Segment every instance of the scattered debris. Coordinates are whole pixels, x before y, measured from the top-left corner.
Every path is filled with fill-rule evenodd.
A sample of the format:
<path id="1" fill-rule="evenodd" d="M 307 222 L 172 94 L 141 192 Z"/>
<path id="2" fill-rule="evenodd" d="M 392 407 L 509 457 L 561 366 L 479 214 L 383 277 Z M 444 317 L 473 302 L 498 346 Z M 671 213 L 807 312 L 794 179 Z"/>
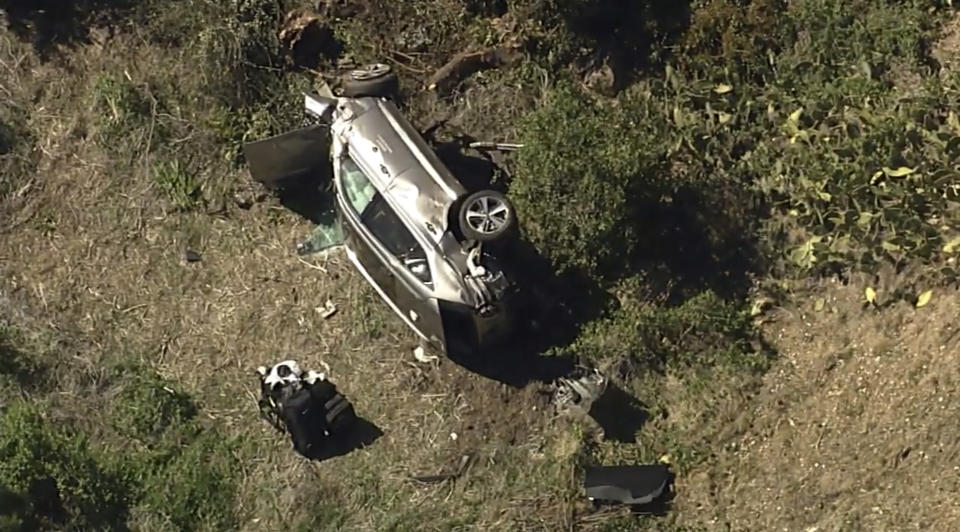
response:
<path id="1" fill-rule="evenodd" d="M 434 475 L 418 476 L 410 477 L 412 480 L 423 483 L 437 483 L 456 479 L 462 476 L 466 471 L 471 460 L 471 455 L 468 454 L 461 457 L 459 465 L 456 471 L 449 473 L 442 473 Z"/>
<path id="2" fill-rule="evenodd" d="M 427 82 L 427 89 L 444 93 L 448 92 L 458 84 L 471 75 L 482 70 L 496 68 L 507 65 L 515 61 L 519 57 L 518 48 L 511 46 L 494 46 L 479 51 L 469 52 L 462 52 L 456 55 L 436 72 Z"/>
<path id="3" fill-rule="evenodd" d="M 191 250 L 187 249 L 185 252 L 185 260 L 189 263 L 198 262 L 202 260 L 201 256 L 198 252 Z"/>
<path id="4" fill-rule="evenodd" d="M 584 75 L 584 85 L 592 91 L 605 96 L 616 96 L 617 82 L 616 75 L 612 67 L 608 63 L 604 63 L 588 72 Z"/>
<path id="5" fill-rule="evenodd" d="M 328 319 L 337 313 L 338 310 L 335 304 L 328 299 L 323 307 L 317 307 L 315 310 L 320 314 L 323 319 Z"/>
<path id="6" fill-rule="evenodd" d="M 574 412 L 586 415 L 590 412 L 592 404 L 602 395 L 606 389 L 608 381 L 597 369 L 581 371 L 581 375 L 559 378 L 555 384 L 556 390 L 554 399 L 557 410 L 561 415 Z"/>
<path id="7" fill-rule="evenodd" d="M 423 346 L 418 346 L 413 350 L 414 358 L 421 363 L 429 363 L 438 360 L 438 357 L 435 355 L 427 355 Z"/>
<path id="8" fill-rule="evenodd" d="M 614 58 L 597 53 L 579 58 L 575 63 L 574 70 L 581 77 L 581 81 L 584 88 L 596 94 L 613 98 L 626 83 L 626 70 L 622 63 Z"/>
<path id="9" fill-rule="evenodd" d="M 326 223 L 319 223 L 313 230 L 307 239 L 297 244 L 296 251 L 298 256 L 304 256 L 321 252 L 336 248 L 342 245 L 344 238 L 342 228 L 338 220 L 331 211 L 331 216 L 326 217 L 329 221 Z"/>
<path id="10" fill-rule="evenodd" d="M 586 467 L 584 485 L 587 497 L 592 501 L 637 505 L 649 504 L 662 495 L 670 480 L 670 474 L 667 466 L 660 464 L 627 466 L 606 466 Z"/>
<path id="11" fill-rule="evenodd" d="M 327 20 L 336 20 L 350 18 L 360 14 L 364 9 L 364 3 L 351 0 L 318 0 L 316 3 L 316 11 Z"/>
<path id="12" fill-rule="evenodd" d="M 488 142 L 476 141 L 468 143 L 468 147 L 479 150 L 513 151 L 521 148 L 525 145 L 516 143 L 506 143 Z"/>

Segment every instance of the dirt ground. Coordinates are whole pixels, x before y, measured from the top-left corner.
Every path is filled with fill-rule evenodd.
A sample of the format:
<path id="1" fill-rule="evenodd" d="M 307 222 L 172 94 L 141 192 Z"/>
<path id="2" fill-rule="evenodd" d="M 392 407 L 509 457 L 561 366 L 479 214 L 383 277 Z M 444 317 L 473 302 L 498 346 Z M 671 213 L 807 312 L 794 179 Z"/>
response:
<path id="1" fill-rule="evenodd" d="M 960 294 L 955 290 L 935 291 L 930 304 L 918 309 L 902 301 L 881 310 L 864 307 L 865 281 L 846 285 L 827 283 L 797 305 L 775 310 L 765 332 L 779 352 L 779 360 L 764 378 L 764 387 L 743 412 L 741 422 L 747 427 L 743 436 L 724 445 L 711 465 L 677 481 L 682 496 L 681 521 L 716 529 L 745 530 L 956 530 L 960 525 L 960 510 L 955 501 L 960 484 L 960 433 L 957 429 L 960 370 Z M 878 290 L 878 302 L 883 304 L 884 293 Z"/>

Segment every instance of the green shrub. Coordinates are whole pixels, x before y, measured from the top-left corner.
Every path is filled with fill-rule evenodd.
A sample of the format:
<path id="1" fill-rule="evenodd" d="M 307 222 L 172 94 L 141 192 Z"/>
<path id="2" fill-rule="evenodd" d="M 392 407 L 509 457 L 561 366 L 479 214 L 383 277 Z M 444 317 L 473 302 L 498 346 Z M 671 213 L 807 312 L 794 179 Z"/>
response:
<path id="1" fill-rule="evenodd" d="M 129 145 L 124 142 L 136 131 L 147 125 L 152 111 L 150 102 L 138 87 L 129 79 L 122 76 L 103 74 L 96 78 L 91 95 L 92 109 L 97 116 L 98 136 L 101 143 L 105 147 L 122 150 Z"/>
<path id="2" fill-rule="evenodd" d="M 9 489 L 4 486 L 0 485 L 0 532 L 17 532 L 25 529 L 29 521 L 28 513 L 29 511 L 29 504 L 26 497 L 21 493 L 17 493 Z"/>
<path id="3" fill-rule="evenodd" d="M 74 529 L 100 529 L 121 527 L 125 520 L 130 496 L 129 488 L 115 476 L 107 472 L 88 448 L 85 438 L 71 430 L 63 422 L 51 423 L 44 418 L 38 407 L 19 401 L 8 405 L 0 418 L 0 485 L 15 493 L 24 494 L 29 511 L 23 513 L 38 521 L 37 525 L 58 523 Z"/>
<path id="4" fill-rule="evenodd" d="M 160 188 L 163 194 L 176 209 L 183 210 L 188 210 L 198 205 L 202 200 L 202 188 L 193 171 L 185 164 L 181 163 L 179 159 L 174 159 L 173 161 L 163 162 L 154 167 L 153 172 L 154 183 Z"/>
<path id="5" fill-rule="evenodd" d="M 151 446 L 171 428 L 180 431 L 195 432 L 192 422 L 197 413 L 197 407 L 190 397 L 151 371 L 138 367 L 123 369 L 123 389 L 113 403 L 112 421 L 118 431 Z"/>
<path id="6" fill-rule="evenodd" d="M 696 69 L 682 60 L 661 79 L 644 80 L 612 102 L 599 103 L 565 89 L 552 95 L 520 126 L 526 147 L 519 152 L 511 189 L 529 240 L 562 271 L 578 269 L 596 277 L 638 266 L 637 258 L 662 262 L 671 276 L 692 259 L 689 253 L 670 258 L 670 248 L 692 245 L 702 251 L 694 261 L 736 269 L 745 239 L 757 241 L 772 260 L 788 269 L 834 271 L 848 267 L 870 269 L 879 261 L 938 260 L 958 229 L 956 176 L 953 170 L 957 139 L 956 79 L 931 78 L 909 87 L 910 98 L 894 88 L 905 72 L 924 72 L 925 13 L 909 5 L 810 0 L 790 4 L 787 21 L 776 33 L 790 36 L 780 51 L 771 50 L 772 67 L 760 83 L 706 62 Z M 773 8 L 766 3 L 710 2 L 714 9 L 743 10 L 755 7 L 768 16 Z M 685 221 L 677 231 L 661 213 L 672 212 Z M 752 56 L 771 45 L 756 39 Z M 691 34 L 690 38 L 713 43 L 713 37 Z M 706 23 L 697 23 L 698 11 L 692 31 L 705 31 Z M 945 267 L 944 274 L 956 279 L 956 271 Z"/>
<path id="7" fill-rule="evenodd" d="M 142 490 L 141 508 L 157 516 L 178 530 L 226 530 L 236 527 L 236 494 L 240 473 L 240 464 L 235 455 L 236 449 L 233 443 L 211 429 L 201 433 L 164 466 L 146 477 Z"/>
<path id="8" fill-rule="evenodd" d="M 38 379 L 44 372 L 46 368 L 36 357 L 31 357 L 21 352 L 18 348 L 19 339 L 15 331 L 0 320 L 0 383 L 3 383 L 6 378 L 10 378 L 21 390 L 38 384 Z"/>
<path id="9" fill-rule="evenodd" d="M 632 201 L 642 185 L 654 182 L 663 152 L 656 131 L 661 122 L 643 99 L 625 100 L 617 105 L 592 101 L 572 90 L 562 89 L 550 95 L 540 108 L 520 124 L 521 138 L 526 146 L 519 154 L 509 192 L 520 213 L 525 236 L 562 272 L 577 269 L 598 277 L 635 248 L 639 234 L 629 223 L 632 214 Z"/>

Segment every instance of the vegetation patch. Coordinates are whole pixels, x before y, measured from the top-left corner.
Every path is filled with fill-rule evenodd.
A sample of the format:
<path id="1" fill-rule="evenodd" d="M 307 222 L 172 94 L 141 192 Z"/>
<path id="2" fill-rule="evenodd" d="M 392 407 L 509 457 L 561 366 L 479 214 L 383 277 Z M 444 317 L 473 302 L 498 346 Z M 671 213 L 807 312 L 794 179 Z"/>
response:
<path id="1" fill-rule="evenodd" d="M 16 400 L 5 407 L 0 418 L 0 485 L 8 490 L 7 496 L 16 498 L 22 511 L 18 517 L 27 528 L 61 527 L 87 529 L 116 528 L 124 524 L 130 501 L 130 491 L 121 478 L 108 472 L 91 451 L 84 436 L 70 430 L 67 425 L 46 419 L 40 407 Z"/>
<path id="2" fill-rule="evenodd" d="M 214 431 L 206 431 L 201 433 L 160 469 L 147 475 L 141 489 L 142 497 L 142 509 L 158 517 L 160 522 L 174 530 L 196 529 L 219 530 L 230 529 L 236 527 L 236 496 L 240 463 L 235 454 L 237 446 Z"/>
<path id="3" fill-rule="evenodd" d="M 113 403 L 112 421 L 117 431 L 147 444 L 155 442 L 169 430 L 175 430 L 191 423 L 197 413 L 197 406 L 190 397 L 152 372 L 138 366 L 121 366 L 118 371 L 122 384 L 122 390 Z"/>
<path id="4" fill-rule="evenodd" d="M 182 210 L 187 210 L 198 205 L 202 200 L 202 187 L 198 182 L 193 172 L 184 164 L 177 159 L 169 162 L 162 162 L 154 168 L 153 173 L 154 181 L 168 201 L 176 208 Z"/>

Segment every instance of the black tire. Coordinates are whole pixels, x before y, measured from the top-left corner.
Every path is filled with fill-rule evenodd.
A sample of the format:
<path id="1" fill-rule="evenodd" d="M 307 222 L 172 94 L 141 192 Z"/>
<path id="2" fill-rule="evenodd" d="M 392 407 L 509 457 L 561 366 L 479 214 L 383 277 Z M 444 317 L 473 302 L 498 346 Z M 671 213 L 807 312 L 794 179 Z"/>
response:
<path id="1" fill-rule="evenodd" d="M 393 97 L 399 92 L 399 82 L 396 74 L 389 65 L 378 63 L 364 66 L 351 71 L 344 76 L 343 83 L 342 95 L 349 98 L 372 97 Z"/>
<path id="2" fill-rule="evenodd" d="M 460 229 L 465 238 L 482 242 L 492 242 L 501 241 L 513 235 L 517 226 L 517 219 L 514 206 L 504 194 L 494 190 L 481 190 L 470 195 L 461 203 L 459 211 L 459 223 Z"/>

